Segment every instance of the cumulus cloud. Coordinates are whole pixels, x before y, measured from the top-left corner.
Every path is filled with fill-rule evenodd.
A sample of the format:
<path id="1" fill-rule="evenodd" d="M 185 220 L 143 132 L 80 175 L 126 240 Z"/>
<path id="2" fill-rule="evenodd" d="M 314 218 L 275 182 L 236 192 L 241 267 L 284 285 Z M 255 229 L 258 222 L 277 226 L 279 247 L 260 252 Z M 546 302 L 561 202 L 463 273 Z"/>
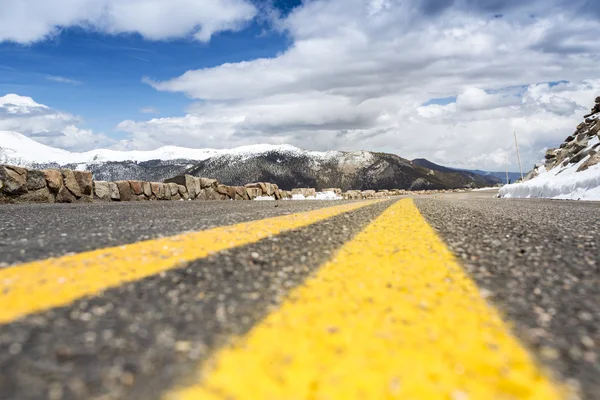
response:
<path id="1" fill-rule="evenodd" d="M 503 168 L 507 158 L 513 170 L 516 166 L 512 136 L 513 129 L 522 137 L 522 152 L 528 166 L 540 160 L 546 147 L 558 144 L 575 126 L 598 93 L 600 73 L 598 69 L 600 23 L 595 13 L 600 7 L 585 1 L 499 1 L 449 0 L 445 1 L 351 0 L 308 1 L 275 25 L 292 37 L 293 43 L 288 50 L 272 58 L 266 58 L 189 71 L 166 81 L 143 80 L 158 90 L 183 93 L 199 102 L 190 106 L 186 117 L 123 122 L 118 128 L 140 137 L 140 144 L 160 139 L 164 132 L 171 142 L 224 147 L 258 141 L 283 142 L 324 150 L 335 148 L 390 151 L 406 157 L 428 157 L 437 162 L 464 167 Z M 432 104 L 431 99 L 457 97 L 449 104 Z M 539 83 L 564 81 L 554 86 Z"/>
<path id="2" fill-rule="evenodd" d="M 52 146 L 77 151 L 87 150 L 112 144 L 114 141 L 101 134 L 96 134 L 90 130 L 77 127 L 82 123 L 81 119 L 71 114 L 62 112 L 51 108 L 46 105 L 35 102 L 31 97 L 20 96 L 15 94 L 8 94 L 0 98 L 0 130 L 15 131 L 26 135 L 42 143 Z"/>
<path id="3" fill-rule="evenodd" d="M 11 41 L 19 43 L 31 43 L 42 40 L 57 34 L 62 28 L 77 27 L 109 34 L 137 33 L 150 40 L 161 40 L 189 36 L 201 41 L 208 41 L 214 33 L 227 30 L 237 30 L 245 23 L 253 19 L 256 13 L 255 7 L 247 0 L 172 0 L 166 1 L 156 0 L 0 0 L 0 41 Z"/>

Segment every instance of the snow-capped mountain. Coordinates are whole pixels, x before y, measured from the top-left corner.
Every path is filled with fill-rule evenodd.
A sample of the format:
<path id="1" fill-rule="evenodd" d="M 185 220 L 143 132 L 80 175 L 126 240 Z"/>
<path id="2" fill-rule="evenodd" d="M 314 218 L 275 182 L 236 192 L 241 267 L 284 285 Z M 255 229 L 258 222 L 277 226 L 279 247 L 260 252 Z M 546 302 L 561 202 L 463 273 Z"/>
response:
<path id="1" fill-rule="evenodd" d="M 478 175 L 454 171 L 450 172 L 439 171 L 419 166 L 410 161 L 392 154 L 363 151 L 346 152 L 338 151 L 323 152 L 303 150 L 290 145 L 274 145 L 262 144 L 221 150 L 213 149 L 195 149 L 172 146 L 167 146 L 151 151 L 119 151 L 107 149 L 99 149 L 86 152 L 71 152 L 46 146 L 16 132 L 0 131 L 0 164 L 9 164 L 39 169 L 59 167 L 92 171 L 95 179 L 112 181 L 128 179 L 159 181 L 184 173 L 217 179 L 224 184 L 235 185 L 264 181 L 276 183 L 283 189 L 302 187 L 356 189 L 433 189 L 488 186 L 495 183 Z"/>

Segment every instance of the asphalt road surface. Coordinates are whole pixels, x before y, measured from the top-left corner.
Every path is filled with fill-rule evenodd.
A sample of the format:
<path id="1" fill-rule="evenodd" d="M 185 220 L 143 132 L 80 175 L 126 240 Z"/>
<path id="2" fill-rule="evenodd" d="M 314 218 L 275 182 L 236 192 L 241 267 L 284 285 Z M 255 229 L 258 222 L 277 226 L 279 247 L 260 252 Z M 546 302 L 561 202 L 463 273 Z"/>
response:
<path id="1" fill-rule="evenodd" d="M 221 399 L 430 398 L 467 399 L 490 398 L 569 398 L 600 399 L 600 203 L 495 199 L 490 191 L 469 193 L 377 201 L 186 202 L 59 205 L 7 205 L 0 207 L 0 399 L 123 399 L 194 398 Z"/>

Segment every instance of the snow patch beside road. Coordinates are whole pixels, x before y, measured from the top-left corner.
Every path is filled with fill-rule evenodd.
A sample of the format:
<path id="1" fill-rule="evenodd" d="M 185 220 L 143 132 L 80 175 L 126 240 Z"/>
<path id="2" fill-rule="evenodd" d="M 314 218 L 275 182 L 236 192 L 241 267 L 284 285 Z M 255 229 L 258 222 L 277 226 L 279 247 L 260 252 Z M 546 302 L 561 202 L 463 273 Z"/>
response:
<path id="1" fill-rule="evenodd" d="M 600 165 L 593 166 L 584 171 L 576 172 L 579 167 L 586 160 L 583 160 L 579 163 L 570 165 L 564 168 L 555 168 L 547 172 L 544 167 L 540 167 L 538 176 L 526 182 L 507 185 L 501 188 L 499 193 L 500 197 L 507 198 L 542 198 L 559 199 L 582 200 L 600 200 Z"/>

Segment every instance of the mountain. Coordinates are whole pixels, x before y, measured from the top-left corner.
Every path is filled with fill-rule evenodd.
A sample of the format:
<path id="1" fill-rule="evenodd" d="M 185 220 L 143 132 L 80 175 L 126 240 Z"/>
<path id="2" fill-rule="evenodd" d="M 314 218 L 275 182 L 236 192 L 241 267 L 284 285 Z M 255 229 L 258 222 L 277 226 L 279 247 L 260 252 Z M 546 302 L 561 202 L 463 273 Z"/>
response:
<path id="1" fill-rule="evenodd" d="M 448 173 L 459 173 L 466 174 L 478 182 L 482 182 L 482 180 L 489 186 L 494 186 L 503 183 L 503 179 L 506 179 L 506 173 L 494 172 L 490 172 L 478 170 L 470 170 L 451 168 L 436 164 L 426 159 L 420 158 L 412 160 L 413 163 L 422 167 L 437 171 Z M 520 175 L 513 173 L 509 173 L 509 179 L 515 179 L 515 175 Z"/>
<path id="2" fill-rule="evenodd" d="M 48 146 L 35 141 L 26 136 L 16 132 L 0 131 L 0 164 L 8 164 L 38 169 L 55 168 L 64 168 L 93 171 L 95 179 L 112 181 L 126 180 L 160 181 L 180 174 L 192 167 L 202 160 L 222 154 L 236 154 L 246 156 L 281 147 L 268 145 L 245 146 L 230 150 L 202 149 L 195 149 L 172 146 L 167 146 L 151 151 L 119 151 L 108 149 L 98 149 L 86 152 L 72 152 Z"/>
<path id="3" fill-rule="evenodd" d="M 296 187 L 313 187 L 319 190 L 330 187 L 337 187 L 343 189 L 375 190 L 396 188 L 416 190 L 458 188 L 491 186 L 491 180 L 474 174 L 455 171 L 445 172 L 422 167 L 408 160 L 392 154 L 363 151 L 348 152 L 336 151 L 325 152 L 307 151 L 290 146 L 257 154 L 251 157 L 242 157 L 238 155 L 223 155 L 206 159 L 187 171 L 190 175 L 211 177 L 230 185 L 239 185 L 249 182 L 266 181 L 275 183 L 284 190 Z"/>
<path id="4" fill-rule="evenodd" d="M 526 178 L 525 182 L 504 186 L 500 191 L 499 196 L 509 198 L 545 198 L 579 200 L 600 200 L 600 97 L 597 97 L 592 112 L 584 116 L 584 121 L 578 125 L 574 133 L 568 136 L 558 148 L 548 150 L 545 155 L 546 160 L 545 165 L 535 168 Z"/>
<path id="5" fill-rule="evenodd" d="M 169 146 L 150 151 L 120 151 L 101 149 L 78 153 L 54 148 L 39 143 L 19 133 L 0 131 L 0 164 L 10 164 L 39 169 L 52 168 L 66 168 L 92 171 L 95 179 L 112 181 L 132 179 L 150 181 L 160 181 L 184 173 L 200 176 L 214 178 L 227 185 L 241 185 L 251 182 L 267 181 L 278 184 L 283 190 L 299 187 L 313 187 L 318 189 L 337 187 L 344 189 L 376 190 L 393 188 L 414 190 L 476 187 L 491 186 L 491 181 L 476 174 L 451 170 L 441 170 L 445 167 L 425 168 L 393 154 L 363 151 L 347 152 L 335 151 L 323 152 L 303 150 L 290 145 L 254 145 L 222 150 L 210 149 L 193 149 Z"/>
<path id="6" fill-rule="evenodd" d="M 498 179 L 498 183 L 506 184 L 506 172 L 483 171 L 481 170 L 468 170 L 456 169 L 459 171 L 465 171 L 470 172 L 487 177 L 493 177 Z M 521 174 L 518 172 L 508 172 L 508 178 L 510 182 L 515 182 L 521 179 Z"/>

